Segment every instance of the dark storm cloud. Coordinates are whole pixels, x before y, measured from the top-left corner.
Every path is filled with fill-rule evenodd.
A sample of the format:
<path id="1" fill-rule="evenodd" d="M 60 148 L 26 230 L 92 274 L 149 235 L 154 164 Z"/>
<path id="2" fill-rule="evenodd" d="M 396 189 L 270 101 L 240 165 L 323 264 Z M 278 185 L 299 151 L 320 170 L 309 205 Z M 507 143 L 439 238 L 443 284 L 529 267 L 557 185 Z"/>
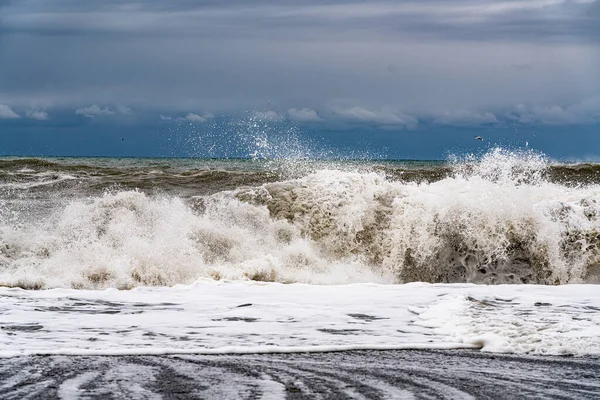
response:
<path id="1" fill-rule="evenodd" d="M 0 103 L 17 114 L 50 115 L 52 107 L 69 107 L 80 115 L 97 118 L 119 115 L 118 106 L 181 117 L 267 108 L 279 116 L 302 122 L 343 121 L 412 130 L 424 114 L 438 125 L 497 124 L 503 119 L 519 123 L 547 121 L 595 121 L 597 102 L 589 101 L 600 94 L 600 7 L 597 1 L 570 1 L 548 0 L 512 1 L 421 0 L 403 1 L 157 1 L 0 0 Z M 573 107 L 585 103 L 585 112 Z"/>
<path id="2" fill-rule="evenodd" d="M 100 2 L 74 1 L 43 1 L 22 0 L 3 3 L 5 16 L 2 30 L 10 32 L 25 32 L 37 34 L 124 33 L 129 34 L 194 36 L 206 34 L 221 37 L 228 35 L 234 37 L 240 34 L 252 37 L 276 33 L 291 37 L 314 37 L 326 32 L 341 38 L 348 32 L 360 33 L 362 37 L 379 37 L 388 35 L 469 40 L 514 40 L 537 41 L 572 40 L 597 41 L 600 37 L 600 7 L 593 1 L 557 0 L 503 1 L 426 0 L 422 1 L 292 1 L 107 1 Z"/>

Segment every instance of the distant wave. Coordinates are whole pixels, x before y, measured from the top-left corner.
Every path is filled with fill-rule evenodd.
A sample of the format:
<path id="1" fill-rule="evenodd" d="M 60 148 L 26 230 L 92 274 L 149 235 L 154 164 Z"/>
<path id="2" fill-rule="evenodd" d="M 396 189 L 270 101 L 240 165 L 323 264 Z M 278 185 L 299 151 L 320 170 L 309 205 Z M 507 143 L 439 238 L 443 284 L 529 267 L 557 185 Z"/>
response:
<path id="1" fill-rule="evenodd" d="M 201 160 L 197 160 L 198 167 L 190 160 L 184 168 L 171 165 L 166 161 L 144 164 L 144 159 L 132 159 L 138 161 L 128 163 L 123 159 L 114 166 L 110 163 L 86 162 L 86 159 L 61 160 L 29 158 L 0 159 L 0 186 L 21 181 L 26 189 L 29 183 L 36 183 L 46 179 L 50 176 L 73 176 L 80 180 L 93 179 L 97 187 L 112 187 L 120 185 L 124 188 L 151 189 L 168 189 L 174 187 L 184 188 L 188 186 L 198 188 L 204 183 L 213 184 L 213 191 L 228 190 L 241 185 L 259 185 L 263 183 L 300 177 L 323 170 L 341 170 L 351 172 L 374 172 L 385 175 L 387 180 L 406 182 L 435 182 L 456 175 L 458 164 L 462 173 L 479 164 L 473 160 L 463 160 L 459 163 L 439 162 L 382 161 L 378 162 L 358 161 L 296 160 L 277 160 L 265 161 L 237 160 L 239 165 L 232 169 L 227 167 L 226 162 L 221 161 L 220 168 L 206 167 Z M 600 164 L 589 163 L 557 164 L 545 163 L 542 174 L 546 181 L 569 185 L 600 184 Z"/>
<path id="2" fill-rule="evenodd" d="M 279 179 L 277 172 L 266 169 L 252 170 L 229 170 L 205 168 L 173 168 L 168 165 L 132 166 L 101 166 L 92 164 L 55 162 L 39 159 L 16 159 L 12 160 L 0 160 L 0 195 L 12 195 L 11 191 L 36 189 L 40 191 L 58 192 L 58 194 L 68 193 L 67 189 L 76 191 L 82 195 L 99 195 L 109 189 L 114 191 L 116 189 L 126 190 L 131 189 L 146 191 L 183 194 L 205 194 L 234 189 L 240 186 L 261 184 Z"/>

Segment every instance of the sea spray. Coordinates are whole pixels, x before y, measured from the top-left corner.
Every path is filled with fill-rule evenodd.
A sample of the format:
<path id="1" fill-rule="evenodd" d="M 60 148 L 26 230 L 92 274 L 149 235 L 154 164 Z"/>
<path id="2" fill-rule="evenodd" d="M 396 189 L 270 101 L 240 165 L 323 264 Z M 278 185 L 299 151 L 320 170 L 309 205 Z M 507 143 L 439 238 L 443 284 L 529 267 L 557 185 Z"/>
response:
<path id="1" fill-rule="evenodd" d="M 118 188 L 96 195 L 65 200 L 62 206 L 51 208 L 40 219 L 27 212 L 9 212 L 9 206 L 0 213 L 0 284 L 30 288 L 66 287 L 99 289 L 108 287 L 129 288 L 137 286 L 189 284 L 200 278 L 331 284 L 358 282 L 400 283 L 413 281 L 444 282 L 563 284 L 600 281 L 600 185 L 566 185 L 547 178 L 552 167 L 542 155 L 494 149 L 480 159 L 455 162 L 439 179 L 418 181 L 402 179 L 402 174 L 391 176 L 382 168 L 313 169 L 298 178 L 247 186 L 239 183 L 236 188 L 205 195 L 181 196 Z"/>

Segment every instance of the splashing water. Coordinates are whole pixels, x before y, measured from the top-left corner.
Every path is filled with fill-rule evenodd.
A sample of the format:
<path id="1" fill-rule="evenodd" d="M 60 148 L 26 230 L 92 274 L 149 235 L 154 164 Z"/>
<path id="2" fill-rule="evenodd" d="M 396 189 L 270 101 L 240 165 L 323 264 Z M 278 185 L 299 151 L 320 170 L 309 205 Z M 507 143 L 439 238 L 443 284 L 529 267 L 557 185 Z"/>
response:
<path id="1" fill-rule="evenodd" d="M 547 169 L 549 162 L 545 155 L 531 150 L 510 151 L 502 148 L 493 148 L 479 159 L 472 155 L 468 155 L 462 159 L 456 157 L 452 157 L 451 161 L 453 165 L 453 169 L 456 176 L 464 178 L 475 177 L 494 182 L 507 185 L 532 184 L 542 184 L 544 180 L 544 175 Z"/>
<path id="2" fill-rule="evenodd" d="M 496 148 L 478 160 L 452 161 L 452 174 L 438 181 L 419 183 L 390 179 L 382 172 L 330 169 L 313 170 L 301 177 L 188 198 L 150 194 L 134 190 L 112 191 L 100 196 L 73 199 L 44 217 L 30 220 L 27 213 L 1 213 L 0 230 L 0 284 L 30 288 L 58 287 L 93 288 L 188 284 L 202 278 L 333 284 L 355 282 L 399 283 L 412 281 L 447 282 L 560 284 L 581 282 L 600 283 L 600 187 L 596 185 L 564 186 L 544 178 L 549 165 L 544 156 L 532 152 L 516 153 Z"/>

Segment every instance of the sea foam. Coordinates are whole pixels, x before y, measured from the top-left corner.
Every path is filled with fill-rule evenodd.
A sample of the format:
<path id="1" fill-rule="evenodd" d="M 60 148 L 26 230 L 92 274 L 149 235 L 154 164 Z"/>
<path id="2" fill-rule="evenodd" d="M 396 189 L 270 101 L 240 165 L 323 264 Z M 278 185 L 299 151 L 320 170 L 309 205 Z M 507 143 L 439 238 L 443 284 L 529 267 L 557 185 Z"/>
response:
<path id="1" fill-rule="evenodd" d="M 55 289 L 40 291 L 0 288 L 0 309 L 2 313 L 0 336 L 0 357 L 39 354 L 92 355 L 273 353 L 403 349 L 479 349 L 483 351 L 538 354 L 600 355 L 600 295 L 595 285 L 566 285 L 562 286 L 516 285 L 431 284 L 415 283 L 400 285 L 358 284 L 333 286 L 255 282 L 220 282 L 205 280 L 192 285 L 167 288 L 136 288 L 128 291 Z"/>
<path id="2" fill-rule="evenodd" d="M 477 160 L 456 161 L 450 176 L 434 182 L 409 182 L 388 178 L 384 173 L 333 169 L 313 170 L 298 178 L 189 198 L 151 194 L 134 190 L 111 190 L 100 196 L 72 199 L 43 217 L 32 221 L 27 212 L 0 213 L 7 216 L 0 221 L 0 285 L 28 288 L 63 288 L 93 289 L 190 284 L 199 279 L 268 281 L 287 283 L 339 284 L 364 282 L 391 283 L 411 282 L 536 283 L 543 284 L 596 283 L 600 281 L 600 187 L 595 185 L 570 186 L 549 181 L 544 177 L 550 165 L 541 155 L 532 152 L 518 153 L 497 149 Z"/>

